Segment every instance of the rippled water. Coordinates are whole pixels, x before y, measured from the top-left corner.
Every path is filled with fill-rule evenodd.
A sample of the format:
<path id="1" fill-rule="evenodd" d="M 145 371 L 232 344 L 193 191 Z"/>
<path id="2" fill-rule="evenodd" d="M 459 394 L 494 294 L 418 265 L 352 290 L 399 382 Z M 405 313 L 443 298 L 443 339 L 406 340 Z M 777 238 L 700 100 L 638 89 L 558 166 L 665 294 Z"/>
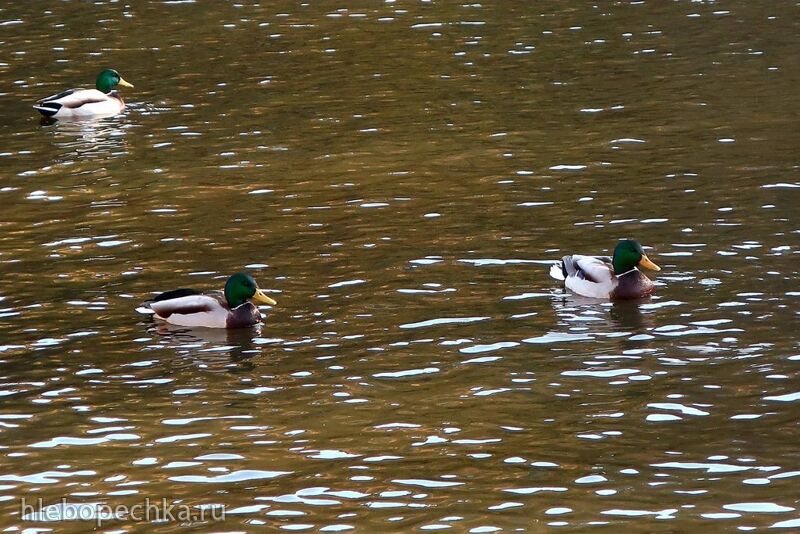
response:
<path id="1" fill-rule="evenodd" d="M 387 2 L 230 4 L 7 1 L 1 8 L 0 224 L 0 527 L 84 532 L 86 522 L 45 521 L 20 513 L 20 499 L 127 505 L 163 498 L 194 507 L 225 506 L 226 523 L 195 522 L 200 530 L 412 531 L 450 529 L 457 532 L 536 531 L 557 527 L 634 532 L 800 528 L 798 429 L 798 232 L 798 7 L 792 3 L 636 2 L 599 5 L 557 2 Z M 182 286 L 215 288 L 237 270 L 249 270 L 279 303 L 259 329 L 226 332 L 158 327 L 133 311 L 152 292 Z M 609 304 L 569 296 L 547 277 L 547 263 L 569 252 L 601 253 L 628 235 L 641 240 L 661 267 L 656 296 L 644 302 Z M 71 85 L 88 85 L 101 67 L 115 66 L 137 88 L 124 90 L 126 114 L 92 123 L 40 125 L 30 103 Z M 142 524 L 107 518 L 105 530 L 137 530 Z M 148 524 L 152 533 L 185 529 L 179 521 Z"/>

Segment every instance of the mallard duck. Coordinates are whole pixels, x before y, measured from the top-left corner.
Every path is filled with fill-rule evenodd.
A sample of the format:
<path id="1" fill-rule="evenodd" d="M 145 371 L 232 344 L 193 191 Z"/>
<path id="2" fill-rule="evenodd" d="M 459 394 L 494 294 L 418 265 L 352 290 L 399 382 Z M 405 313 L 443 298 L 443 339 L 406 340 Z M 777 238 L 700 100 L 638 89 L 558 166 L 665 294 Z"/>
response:
<path id="1" fill-rule="evenodd" d="M 37 101 L 33 107 L 45 117 L 59 119 L 76 119 L 118 115 L 124 108 L 124 102 L 115 89 L 117 85 L 128 87 L 135 87 L 121 78 L 118 72 L 112 69 L 105 69 L 96 78 L 96 89 L 71 89 Z"/>
<path id="2" fill-rule="evenodd" d="M 613 258 L 606 256 L 595 256 L 573 255 L 565 256 L 551 267 L 550 274 L 555 279 L 564 281 L 567 288 L 580 295 L 589 297 L 615 300 L 640 298 L 650 295 L 656 286 L 636 267 L 641 266 L 658 272 L 661 268 L 649 259 L 638 242 L 631 240 L 622 240 L 614 247 Z"/>
<path id="3" fill-rule="evenodd" d="M 230 277 L 225 284 L 224 291 L 215 291 L 208 293 L 202 293 L 193 289 L 183 288 L 165 292 L 146 302 L 138 310 L 144 313 L 153 313 L 155 318 L 180 326 L 218 328 L 240 328 L 253 326 L 261 321 L 261 315 L 258 309 L 250 300 L 259 304 L 276 305 L 275 301 L 263 293 L 252 276 L 244 273 L 237 273 Z"/>

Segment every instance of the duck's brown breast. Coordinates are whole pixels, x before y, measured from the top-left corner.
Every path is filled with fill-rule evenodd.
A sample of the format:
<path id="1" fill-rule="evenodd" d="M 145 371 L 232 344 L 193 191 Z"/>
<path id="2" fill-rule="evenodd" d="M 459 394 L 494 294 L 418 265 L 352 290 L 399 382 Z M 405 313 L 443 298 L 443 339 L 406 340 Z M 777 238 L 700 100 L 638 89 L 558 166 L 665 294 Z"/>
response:
<path id="1" fill-rule="evenodd" d="M 648 296 L 654 292 L 655 286 L 652 281 L 645 276 L 639 269 L 633 271 L 618 277 L 618 284 L 612 292 L 610 296 L 611 300 L 622 300 L 642 298 Z"/>
<path id="2" fill-rule="evenodd" d="M 229 312 L 226 322 L 226 328 L 244 328 L 252 326 L 260 322 L 261 320 L 261 315 L 257 307 L 250 302 L 246 302 Z"/>

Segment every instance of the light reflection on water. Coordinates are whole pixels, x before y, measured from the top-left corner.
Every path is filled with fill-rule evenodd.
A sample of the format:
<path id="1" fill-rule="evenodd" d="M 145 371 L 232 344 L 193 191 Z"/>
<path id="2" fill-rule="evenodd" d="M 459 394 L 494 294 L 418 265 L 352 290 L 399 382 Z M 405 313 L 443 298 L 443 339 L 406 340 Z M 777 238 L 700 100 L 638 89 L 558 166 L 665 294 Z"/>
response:
<path id="1" fill-rule="evenodd" d="M 125 126 L 120 118 L 109 118 L 107 119 L 67 122 L 57 122 L 53 124 L 43 124 L 43 131 L 52 134 L 52 144 L 58 155 L 51 156 L 54 161 L 64 165 L 73 165 L 77 159 L 95 159 L 104 160 L 128 155 L 125 144 Z"/>
<path id="2" fill-rule="evenodd" d="M 131 504 L 165 495 L 196 506 L 225 505 L 232 530 L 267 525 L 287 530 L 452 530 L 476 532 L 601 526 L 634 531 L 781 527 L 799 528 L 793 481 L 798 476 L 795 367 L 800 355 L 792 328 L 798 317 L 796 189 L 794 95 L 794 17 L 787 6 L 689 4 L 589 6 L 397 3 L 367 6 L 142 4 L 66 3 L 48 8 L 15 1 L 0 9 L 8 56 L 0 65 L 10 84 L 2 92 L 0 262 L 5 270 L 0 290 L 0 484 L 3 527 L 69 529 L 73 523 L 35 523 L 19 515 L 18 498 L 36 496 L 55 502 Z M 229 332 L 161 326 L 134 313 L 139 301 L 169 285 L 211 288 L 243 268 L 281 297 L 261 327 Z M 547 277 L 548 262 L 568 252 L 605 253 L 624 235 L 638 238 L 662 267 L 655 296 L 642 302 L 606 303 L 566 294 Z M 99 121 L 40 126 L 28 103 L 67 85 L 86 85 L 100 63 L 117 67 L 135 83 L 124 115 Z M 176 524 L 148 526 L 166 532 Z"/>

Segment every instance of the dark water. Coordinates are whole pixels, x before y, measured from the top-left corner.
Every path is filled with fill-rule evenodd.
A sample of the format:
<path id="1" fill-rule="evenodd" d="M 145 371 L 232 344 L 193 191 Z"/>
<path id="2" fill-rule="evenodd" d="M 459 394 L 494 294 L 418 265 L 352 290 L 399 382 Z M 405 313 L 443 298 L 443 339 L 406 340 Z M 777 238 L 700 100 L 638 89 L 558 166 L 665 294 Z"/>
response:
<path id="1" fill-rule="evenodd" d="M 544 531 L 673 532 L 800 528 L 800 433 L 798 235 L 800 228 L 798 5 L 792 2 L 535 2 L 415 2 L 399 1 L 347 3 L 7 2 L 0 8 L 0 163 L 0 526 L 11 531 L 86 532 L 87 521 L 39 521 L 20 513 L 20 499 L 132 506 L 149 498 L 197 507 L 225 506 L 227 520 L 189 523 L 197 531 L 253 531 L 265 528 L 304 531 Z M 153 292 L 185 285 L 213 289 L 238 270 L 249 270 L 279 303 L 260 329 L 224 332 L 157 327 L 133 309 Z M 662 268 L 652 300 L 611 305 L 569 296 L 547 277 L 547 263 L 565 253 L 606 253 L 621 236 L 639 239 Z M 66 87 L 89 84 L 108 65 L 137 86 L 123 91 L 129 105 L 123 116 L 87 123 L 41 126 L 30 103 Z M 121 520 L 105 521 L 102 531 L 185 531 L 180 521 L 145 524 Z"/>

